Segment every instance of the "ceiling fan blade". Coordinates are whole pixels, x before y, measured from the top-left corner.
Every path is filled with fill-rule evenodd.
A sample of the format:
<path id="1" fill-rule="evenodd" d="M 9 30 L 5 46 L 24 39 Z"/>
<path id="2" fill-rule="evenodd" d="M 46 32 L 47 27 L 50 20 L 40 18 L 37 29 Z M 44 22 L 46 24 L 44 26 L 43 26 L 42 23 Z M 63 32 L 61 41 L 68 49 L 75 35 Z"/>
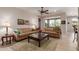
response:
<path id="1" fill-rule="evenodd" d="M 41 7 L 40 13 L 42 14 L 43 13 L 48 14 L 48 10 L 44 10 L 44 7 Z"/>

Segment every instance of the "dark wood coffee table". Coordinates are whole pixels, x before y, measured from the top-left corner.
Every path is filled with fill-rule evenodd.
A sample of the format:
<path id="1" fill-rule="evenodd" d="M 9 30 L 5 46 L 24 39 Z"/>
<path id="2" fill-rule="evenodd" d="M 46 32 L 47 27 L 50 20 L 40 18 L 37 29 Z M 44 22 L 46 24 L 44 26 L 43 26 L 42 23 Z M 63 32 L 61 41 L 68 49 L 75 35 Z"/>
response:
<path id="1" fill-rule="evenodd" d="M 40 44 L 42 40 L 44 40 L 46 37 L 49 41 L 49 35 L 46 33 L 40 32 L 36 32 L 38 33 L 33 33 L 28 35 L 28 42 L 30 42 L 30 39 L 37 41 L 39 45 L 38 44 L 39 48 L 41 44 Z"/>

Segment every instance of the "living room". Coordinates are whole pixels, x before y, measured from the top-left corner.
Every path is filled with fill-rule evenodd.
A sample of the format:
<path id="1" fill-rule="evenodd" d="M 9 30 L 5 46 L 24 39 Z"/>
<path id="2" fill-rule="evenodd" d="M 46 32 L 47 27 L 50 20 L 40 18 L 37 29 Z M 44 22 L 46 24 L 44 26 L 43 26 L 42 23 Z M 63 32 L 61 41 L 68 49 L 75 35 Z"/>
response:
<path id="1" fill-rule="evenodd" d="M 78 25 L 78 8 L 76 7 L 0 7 L 0 50 L 11 51 L 77 51 L 77 44 L 76 39 L 74 43 L 73 41 L 74 39 L 74 35 L 73 26 L 74 24 Z M 40 32 L 40 31 L 48 33 L 48 35 L 49 37 L 50 35 L 49 40 L 45 40 L 42 42 L 40 47 L 39 47 L 37 42 L 32 40 L 28 43 L 28 35 L 29 33 L 33 33 Z M 6 40 L 5 41 L 6 37 L 4 39 L 5 34 L 9 34 L 11 35 L 7 37 L 13 37 L 14 39 L 12 40 L 10 40 L 10 43 L 12 44 L 7 43 L 9 44 L 6 44 L 7 41 Z M 15 38 L 16 41 L 14 41 Z M 42 17 L 41 15 L 42 12 Z M 26 33 L 28 34 L 23 34 Z M 53 31 L 52 29 L 53 27 Z M 3 37 L 3 41 L 2 39 Z"/>

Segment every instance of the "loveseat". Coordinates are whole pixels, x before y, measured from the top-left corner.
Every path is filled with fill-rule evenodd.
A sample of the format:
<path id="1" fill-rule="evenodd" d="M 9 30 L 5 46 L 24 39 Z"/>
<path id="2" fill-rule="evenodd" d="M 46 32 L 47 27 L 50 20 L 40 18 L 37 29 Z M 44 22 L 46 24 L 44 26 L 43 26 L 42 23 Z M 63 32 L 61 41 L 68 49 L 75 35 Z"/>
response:
<path id="1" fill-rule="evenodd" d="M 44 28 L 43 27 L 42 32 L 44 32 L 48 33 L 50 37 L 59 38 L 61 37 L 61 31 L 60 27 L 53 27 L 51 28 Z"/>

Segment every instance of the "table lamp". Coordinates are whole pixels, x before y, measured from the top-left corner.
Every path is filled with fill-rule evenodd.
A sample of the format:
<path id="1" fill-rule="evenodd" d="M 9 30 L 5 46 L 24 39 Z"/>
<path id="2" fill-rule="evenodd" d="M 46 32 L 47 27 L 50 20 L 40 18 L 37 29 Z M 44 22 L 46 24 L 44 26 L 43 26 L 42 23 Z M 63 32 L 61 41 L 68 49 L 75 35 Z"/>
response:
<path id="1" fill-rule="evenodd" d="M 33 27 L 31 28 L 36 29 L 36 26 L 34 25 L 31 26 Z"/>
<path id="2" fill-rule="evenodd" d="M 36 30 L 36 27 L 33 23 L 32 26 L 32 30 Z"/>
<path id="3" fill-rule="evenodd" d="M 5 28 L 6 26 L 6 35 L 8 35 L 8 27 L 11 25 L 7 22 L 6 21 L 3 25 Z"/>

